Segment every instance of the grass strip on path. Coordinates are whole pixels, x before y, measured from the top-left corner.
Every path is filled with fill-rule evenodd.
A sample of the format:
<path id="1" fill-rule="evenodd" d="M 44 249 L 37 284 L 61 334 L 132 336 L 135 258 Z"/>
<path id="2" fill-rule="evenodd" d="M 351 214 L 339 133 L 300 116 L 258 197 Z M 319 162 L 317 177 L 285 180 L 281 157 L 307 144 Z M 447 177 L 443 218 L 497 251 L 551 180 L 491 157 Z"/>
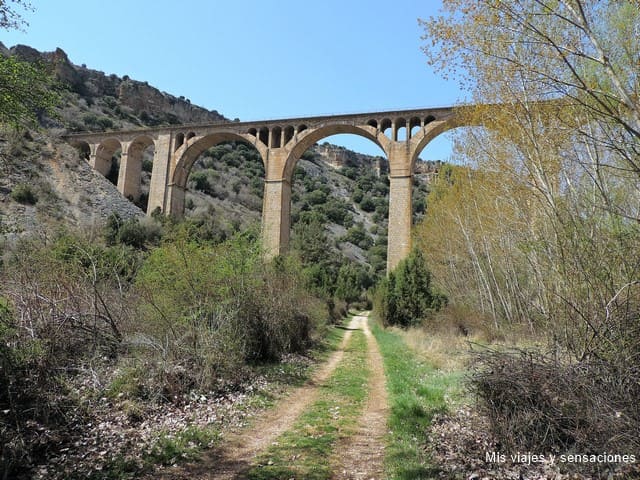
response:
<path id="1" fill-rule="evenodd" d="M 332 473 L 328 460 L 339 439 L 349 436 L 354 432 L 368 392 L 368 379 L 370 372 L 367 363 L 367 344 L 364 334 L 360 331 L 354 331 L 341 362 L 327 381 L 318 387 L 319 393 L 317 400 L 309 406 L 295 423 L 293 428 L 281 435 L 273 445 L 257 458 L 255 465 L 248 473 L 247 478 L 255 480 L 299 478 L 309 480 L 331 479 Z"/>
<path id="2" fill-rule="evenodd" d="M 385 468 L 388 479 L 403 480 L 414 480 L 435 478 L 439 470 L 431 464 L 425 449 L 428 428 L 435 414 L 445 411 L 447 406 L 446 400 L 448 395 L 458 391 L 462 376 L 461 372 L 443 373 L 434 368 L 409 349 L 400 335 L 371 322 L 373 333 L 377 340 L 383 358 L 387 382 L 389 409 L 390 407 L 388 426 L 390 430 L 385 461 Z"/>

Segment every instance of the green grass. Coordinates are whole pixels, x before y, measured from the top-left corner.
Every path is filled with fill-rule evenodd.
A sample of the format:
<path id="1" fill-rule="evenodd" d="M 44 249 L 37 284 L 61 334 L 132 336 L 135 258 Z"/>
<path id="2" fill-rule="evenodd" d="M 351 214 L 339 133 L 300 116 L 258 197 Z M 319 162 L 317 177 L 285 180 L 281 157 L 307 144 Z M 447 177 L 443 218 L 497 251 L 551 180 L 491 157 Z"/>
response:
<path id="1" fill-rule="evenodd" d="M 153 464 L 171 465 L 181 460 L 191 460 L 198 459 L 202 451 L 220 439 L 220 432 L 215 428 L 210 426 L 206 428 L 191 426 L 175 433 L 167 432 L 160 434 L 151 450 L 146 456 L 146 460 Z"/>
<path id="2" fill-rule="evenodd" d="M 354 331 L 345 352 L 343 359 L 329 379 L 319 387 L 319 397 L 299 418 L 292 429 L 279 437 L 276 443 L 259 456 L 255 464 L 248 473 L 248 478 L 254 480 L 301 478 L 308 480 L 320 480 L 332 478 L 332 470 L 328 460 L 333 455 L 337 441 L 354 433 L 361 412 L 368 393 L 368 379 L 370 372 L 367 362 L 367 350 L 366 339 L 361 331 Z"/>
<path id="3" fill-rule="evenodd" d="M 154 465 L 171 465 L 177 462 L 198 459 L 203 450 L 220 440 L 220 432 L 212 426 L 204 427 L 191 426 L 176 432 L 164 432 L 158 435 L 150 450 L 142 454 L 142 458 L 138 459 L 120 454 L 111 459 L 101 470 L 97 470 L 88 474 L 84 473 L 72 474 L 66 478 L 70 480 L 132 480 L 140 477 L 143 473 L 151 471 Z"/>
<path id="4" fill-rule="evenodd" d="M 448 398 L 460 396 L 463 373 L 459 372 L 445 373 L 438 371 L 410 350 L 398 334 L 385 330 L 371 321 L 373 334 L 377 339 L 384 363 L 386 377 L 390 411 L 388 425 L 390 430 L 385 460 L 385 467 L 387 478 L 401 480 L 431 479 L 435 477 L 439 471 L 437 467 L 431 464 L 424 447 L 427 439 L 428 429 L 435 414 L 446 411 Z"/>

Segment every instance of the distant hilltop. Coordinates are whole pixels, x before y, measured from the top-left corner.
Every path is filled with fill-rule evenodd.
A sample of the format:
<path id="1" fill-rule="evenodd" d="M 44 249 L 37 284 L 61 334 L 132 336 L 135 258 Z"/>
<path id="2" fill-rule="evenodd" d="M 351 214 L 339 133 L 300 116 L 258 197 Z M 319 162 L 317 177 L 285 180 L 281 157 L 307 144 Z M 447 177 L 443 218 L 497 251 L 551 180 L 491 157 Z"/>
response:
<path id="1" fill-rule="evenodd" d="M 380 156 L 371 156 L 355 152 L 343 147 L 334 145 L 326 142 L 314 147 L 315 152 L 319 154 L 324 162 L 329 166 L 335 169 L 347 168 L 351 167 L 358 168 L 366 166 L 374 168 L 378 176 L 388 174 L 389 170 L 388 160 L 384 157 Z M 443 163 L 441 160 L 426 160 L 419 159 L 416 163 L 414 174 L 423 176 L 429 183 L 437 174 Z"/>
<path id="2" fill-rule="evenodd" d="M 116 113 L 123 120 L 123 124 L 131 127 L 189 123 L 203 123 L 224 120 L 228 120 L 215 110 L 211 111 L 193 104 L 183 96 L 177 97 L 161 91 L 145 82 L 133 80 L 126 75 L 121 78 L 114 74 L 108 75 L 101 71 L 90 69 L 83 65 L 79 66 L 72 63 L 65 52 L 59 48 L 52 52 L 41 52 L 29 46 L 19 45 L 8 48 L 0 42 L 0 54 L 11 55 L 30 62 L 41 62 L 50 66 L 57 80 L 64 84 L 69 90 L 77 94 L 90 106 L 100 100 L 111 99 L 111 103 L 119 107 Z M 92 130 L 101 130 L 100 125 L 96 124 Z"/>

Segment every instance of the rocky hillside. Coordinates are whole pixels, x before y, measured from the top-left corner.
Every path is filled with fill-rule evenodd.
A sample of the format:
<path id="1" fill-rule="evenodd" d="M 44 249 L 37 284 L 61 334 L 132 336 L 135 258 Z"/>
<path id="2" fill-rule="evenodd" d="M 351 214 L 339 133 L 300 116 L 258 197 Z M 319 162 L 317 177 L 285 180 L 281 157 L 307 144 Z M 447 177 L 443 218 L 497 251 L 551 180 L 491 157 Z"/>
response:
<path id="1" fill-rule="evenodd" d="M 124 217 L 143 215 L 143 211 L 121 197 L 113 184 L 117 180 L 118 158 L 114 157 L 110 181 L 90 169 L 74 150 L 59 139 L 60 134 L 70 131 L 95 131 L 159 125 L 227 120 L 221 114 L 191 104 L 187 99 L 162 92 L 146 83 L 74 65 L 61 49 L 43 53 L 23 45 L 7 48 L 0 43 L 0 53 L 48 65 L 60 84 L 62 101 L 56 118 L 41 119 L 44 129 L 21 136 L 5 132 L 0 139 L 0 235 L 14 235 L 62 222 L 80 225 L 94 225 L 114 211 Z M 386 219 L 388 215 L 388 166 L 385 159 L 361 154 L 326 143 L 313 147 L 303 155 L 295 171 L 292 216 L 293 229 L 311 222 L 322 224 L 334 250 L 379 272 L 384 268 L 386 252 Z M 213 235 L 223 238 L 233 232 L 257 225 L 260 221 L 264 170 L 258 152 L 251 146 L 231 143 L 217 146 L 204 153 L 193 168 L 190 178 L 185 214 L 195 218 Z M 422 215 L 429 177 L 440 167 L 438 162 L 421 162 L 416 180 L 414 210 L 416 217 Z M 147 159 L 143 183 L 149 184 L 151 156 Z M 145 209 L 144 196 L 139 206 Z"/>
<path id="2" fill-rule="evenodd" d="M 89 69 L 85 65 L 79 66 L 73 64 L 63 50 L 58 48 L 53 52 L 40 52 L 28 46 L 20 45 L 9 48 L 0 43 L 0 54 L 13 56 L 32 62 L 41 62 L 48 65 L 62 87 L 63 101 L 60 110 L 61 119 L 47 122 L 48 127 L 63 127 L 71 131 L 97 131 L 158 125 L 218 121 L 227 119 L 215 111 L 210 111 L 195 105 L 183 97 L 177 97 L 161 91 L 144 82 L 133 80 L 126 76 L 121 78 L 114 74 L 108 75 L 100 71 Z"/>

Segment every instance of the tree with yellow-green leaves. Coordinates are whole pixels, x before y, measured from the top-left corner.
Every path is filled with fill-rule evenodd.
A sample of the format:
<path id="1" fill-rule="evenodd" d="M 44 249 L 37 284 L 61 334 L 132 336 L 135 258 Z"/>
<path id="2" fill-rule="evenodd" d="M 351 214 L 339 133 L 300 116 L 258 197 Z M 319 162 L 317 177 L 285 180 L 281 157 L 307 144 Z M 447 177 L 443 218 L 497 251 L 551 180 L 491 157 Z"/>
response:
<path id="1" fill-rule="evenodd" d="M 16 128 L 34 125 L 43 114 L 51 114 L 60 99 L 54 89 L 55 82 L 43 66 L 22 61 L 12 56 L 0 55 L 0 123 Z M 21 28 L 26 24 L 16 8 L 31 9 L 30 3 L 21 0 L 1 0 L 0 5 L 0 29 L 12 29 Z"/>
<path id="2" fill-rule="evenodd" d="M 457 153 L 472 160 L 469 171 L 459 172 L 452 186 L 430 196 L 427 218 L 418 236 L 425 245 L 438 245 L 439 230 L 457 240 L 445 243 L 437 257 L 434 249 L 429 256 L 431 264 L 450 265 L 437 278 L 492 318 L 495 323 L 527 322 L 533 330 L 552 325 L 579 359 L 589 355 L 602 338 L 611 333 L 614 305 L 634 295 L 635 282 L 640 278 L 640 260 L 633 253 L 640 244 L 638 221 L 640 217 L 640 118 L 638 66 L 640 55 L 640 10 L 634 1 L 527 0 L 501 1 L 445 0 L 442 15 L 423 22 L 427 44 L 424 48 L 431 64 L 444 73 L 458 78 L 479 105 L 501 105 L 468 111 L 474 123 L 482 123 L 487 128 L 458 134 Z"/>
<path id="3" fill-rule="evenodd" d="M 640 388 L 637 372 L 640 365 L 640 105 L 639 101 L 640 9 L 636 0 L 444 0 L 442 15 L 424 21 L 427 59 L 442 73 L 457 78 L 479 107 L 467 110 L 470 124 L 485 127 L 456 133 L 455 152 L 467 164 L 441 173 L 428 198 L 426 215 L 416 234 L 436 283 L 454 303 L 462 304 L 500 330 L 523 324 L 554 351 L 548 357 L 539 352 L 520 356 L 501 354 L 486 357 L 473 382 L 490 413 L 495 431 L 506 446 L 528 450 L 552 449 L 603 450 L 638 447 L 639 412 L 635 406 Z M 534 431 L 535 425 L 545 425 L 545 432 Z"/>

